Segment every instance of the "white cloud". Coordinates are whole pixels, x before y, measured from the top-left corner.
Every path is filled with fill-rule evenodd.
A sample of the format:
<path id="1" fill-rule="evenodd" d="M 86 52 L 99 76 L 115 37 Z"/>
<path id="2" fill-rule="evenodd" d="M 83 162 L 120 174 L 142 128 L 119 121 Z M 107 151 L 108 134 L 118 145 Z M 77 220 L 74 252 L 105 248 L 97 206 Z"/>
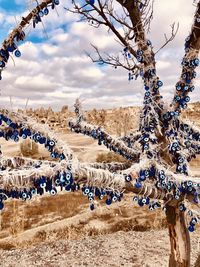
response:
<path id="1" fill-rule="evenodd" d="M 14 97 L 16 106 L 24 106 L 26 98 L 29 98 L 29 106 L 51 105 L 57 109 L 66 104 L 72 106 L 76 96 L 85 99 L 84 104 L 85 108 L 100 107 L 113 107 L 131 105 L 137 105 L 142 103 L 143 86 L 141 80 L 128 82 L 128 75 L 126 71 L 121 69 L 116 70 L 110 66 L 106 67 L 100 67 L 96 64 L 92 63 L 90 59 L 85 55 L 85 51 L 89 52 L 93 50 L 90 45 L 92 43 L 98 46 L 101 51 L 112 53 L 118 53 L 121 48 L 115 37 L 102 27 L 96 29 L 91 27 L 85 22 L 77 22 L 78 17 L 65 11 L 62 5 L 58 7 L 59 17 L 54 11 L 43 20 L 48 36 L 42 43 L 36 44 L 29 41 L 19 46 L 22 53 L 22 58 L 15 58 L 15 68 L 11 59 L 3 75 L 3 80 L 1 80 L 2 104 L 8 104 L 10 94 Z M 164 40 L 164 33 L 170 34 L 170 26 L 174 21 L 180 23 L 179 31 L 174 41 L 162 50 L 156 55 L 158 74 L 163 81 L 165 86 L 161 90 L 166 100 L 170 100 L 173 96 L 174 86 L 180 74 L 180 62 L 183 55 L 183 47 L 184 40 L 190 30 L 194 9 L 193 5 L 186 0 L 177 0 L 159 1 L 155 1 L 154 16 L 150 36 L 156 51 L 163 44 Z M 0 13 L 0 21 L 4 21 L 7 30 L 11 29 L 11 24 L 15 25 L 13 16 L 9 16 L 6 23 L 7 14 Z M 37 28 L 31 31 L 28 37 L 44 37 L 44 29 L 40 23 Z M 195 91 L 192 99 L 196 100 L 200 98 Z M 19 5 L 22 0 L 15 0 Z"/>

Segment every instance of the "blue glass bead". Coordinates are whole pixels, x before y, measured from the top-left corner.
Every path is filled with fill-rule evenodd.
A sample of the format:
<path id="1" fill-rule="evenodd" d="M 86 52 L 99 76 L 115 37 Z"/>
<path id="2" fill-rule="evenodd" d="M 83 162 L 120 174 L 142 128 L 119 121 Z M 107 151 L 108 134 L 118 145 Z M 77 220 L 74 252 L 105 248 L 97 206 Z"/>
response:
<path id="1" fill-rule="evenodd" d="M 0 56 L 4 58 L 6 55 L 6 51 L 4 49 L 0 49 Z"/>
<path id="2" fill-rule="evenodd" d="M 136 182 L 135 185 L 136 188 L 139 189 L 143 186 L 142 185 L 140 182 Z"/>
<path id="3" fill-rule="evenodd" d="M 146 205 L 149 205 L 150 201 L 150 198 L 148 197 L 146 197 Z"/>
<path id="4" fill-rule="evenodd" d="M 61 183 L 59 178 L 58 177 L 55 181 L 56 186 L 59 186 L 60 184 Z"/>
<path id="5" fill-rule="evenodd" d="M 113 202 L 116 202 L 118 200 L 117 196 L 113 196 L 112 199 Z"/>
<path id="6" fill-rule="evenodd" d="M 69 192 L 70 190 L 71 192 L 71 185 L 67 185 L 65 188 L 65 190 Z"/>
<path id="7" fill-rule="evenodd" d="M 133 199 L 134 202 L 138 202 L 138 198 L 139 200 L 138 196 L 134 196 Z"/>
<path id="8" fill-rule="evenodd" d="M 48 8 L 45 8 L 43 12 L 44 12 L 44 15 L 48 15 L 49 13 L 49 12 Z"/>
<path id="9" fill-rule="evenodd" d="M 51 196 L 52 195 L 56 195 L 57 193 L 57 192 L 56 188 L 52 188 L 50 191 Z"/>
<path id="10" fill-rule="evenodd" d="M 159 80 L 158 82 L 157 80 L 157 84 L 159 87 L 163 86 L 163 82 Z"/>
<path id="11" fill-rule="evenodd" d="M 139 181 L 143 181 L 142 182 L 146 180 L 146 178 L 145 171 L 141 170 L 139 174 Z"/>
<path id="12" fill-rule="evenodd" d="M 0 210 L 3 210 L 4 206 L 4 204 L 1 200 L 0 202 Z"/>
<path id="13" fill-rule="evenodd" d="M 27 198 L 25 199 L 30 200 L 32 197 L 31 192 L 28 192 L 27 194 Z"/>
<path id="14" fill-rule="evenodd" d="M 45 144 L 46 142 L 46 138 L 44 137 L 40 137 L 38 141 L 40 144 Z"/>
<path id="15" fill-rule="evenodd" d="M 125 177 L 125 181 L 128 182 L 132 181 L 132 179 L 131 175 L 126 175 Z"/>
<path id="16" fill-rule="evenodd" d="M 112 203 L 112 199 L 111 198 L 107 198 L 106 201 L 106 205 L 111 205 Z"/>
<path id="17" fill-rule="evenodd" d="M 192 87 L 189 87 L 190 92 L 194 91 L 195 87 L 194 86 L 190 86 Z"/>
<path id="18" fill-rule="evenodd" d="M 178 194 L 175 194 L 174 198 L 178 200 L 180 197 Z"/>
<path id="19" fill-rule="evenodd" d="M 182 203 L 179 205 L 179 210 L 181 211 L 185 211 L 186 209 L 185 205 Z"/>
<path id="20" fill-rule="evenodd" d="M 94 194 L 91 192 L 89 192 L 88 197 L 90 197 L 90 198 L 94 197 Z"/>
<path id="21" fill-rule="evenodd" d="M 94 209 L 95 208 L 93 203 L 91 204 L 90 205 L 90 210 L 93 211 Z"/>
<path id="22" fill-rule="evenodd" d="M 98 198 L 101 194 L 100 190 L 97 188 L 95 188 L 95 196 L 98 196 Z"/>
<path id="23" fill-rule="evenodd" d="M 195 228 L 194 230 L 194 226 L 190 225 L 188 228 L 189 232 L 194 232 Z"/>
<path id="24" fill-rule="evenodd" d="M 31 188 L 31 194 L 34 195 L 38 192 L 37 191 L 34 187 L 32 190 Z"/>
<path id="25" fill-rule="evenodd" d="M 143 204 L 146 204 L 146 198 L 142 198 L 141 200 Z"/>
<path id="26" fill-rule="evenodd" d="M 14 43 L 12 44 L 7 47 L 7 51 L 10 52 L 12 52 L 16 50 L 17 48 L 16 44 Z"/>
<path id="27" fill-rule="evenodd" d="M 145 149 L 143 150 L 148 150 L 149 148 L 149 144 L 144 144 L 143 148 Z"/>
<path id="28" fill-rule="evenodd" d="M 153 45 L 152 44 L 150 40 L 147 40 L 147 45 L 149 46 Z"/>
<path id="29" fill-rule="evenodd" d="M 193 217 L 190 223 L 194 225 L 197 224 L 198 221 L 197 218 Z"/>
<path id="30" fill-rule="evenodd" d="M 195 66 L 198 66 L 199 64 L 199 59 L 197 58 L 195 58 L 194 61 Z"/>
<path id="31" fill-rule="evenodd" d="M 194 70 L 192 73 L 192 78 L 196 78 L 197 74 Z"/>
<path id="32" fill-rule="evenodd" d="M 148 91 L 146 92 L 145 93 L 145 97 L 149 97 L 150 96 L 150 92 Z"/>
<path id="33" fill-rule="evenodd" d="M 193 216 L 193 212 L 190 210 L 189 209 L 188 214 L 189 216 Z"/>
<path id="34" fill-rule="evenodd" d="M 59 157 L 60 157 L 60 160 L 64 160 L 66 158 L 64 154 L 62 152 Z"/>
<path id="35" fill-rule="evenodd" d="M 151 211 L 155 209 L 153 205 L 149 205 L 149 210 L 151 210 Z"/>
<path id="36" fill-rule="evenodd" d="M 143 199 L 139 199 L 138 201 L 138 205 L 142 207 L 143 205 L 144 207 Z"/>
<path id="37" fill-rule="evenodd" d="M 5 62 L 4 61 L 0 61 L 0 68 L 4 68 L 5 66 Z"/>
<path id="38" fill-rule="evenodd" d="M 24 201 L 27 197 L 27 192 L 22 192 L 21 195 L 22 199 L 24 199 Z"/>
<path id="39" fill-rule="evenodd" d="M 48 140 L 48 145 L 52 147 L 56 146 L 55 145 L 55 141 L 51 140 Z"/>
<path id="40" fill-rule="evenodd" d="M 85 188 L 84 192 L 87 196 L 88 195 L 90 191 L 89 188 Z"/>
<path id="41" fill-rule="evenodd" d="M 21 52 L 18 50 L 17 49 L 14 53 L 16 57 L 21 57 Z"/>
<path id="42" fill-rule="evenodd" d="M 181 85 L 179 84 L 176 85 L 176 90 L 179 91 L 183 90 L 182 89 Z"/>
<path id="43" fill-rule="evenodd" d="M 72 178 L 72 173 L 68 171 L 67 173 L 66 171 L 66 180 L 70 181 Z M 89 189 L 88 188 L 88 190 L 89 190 Z"/>

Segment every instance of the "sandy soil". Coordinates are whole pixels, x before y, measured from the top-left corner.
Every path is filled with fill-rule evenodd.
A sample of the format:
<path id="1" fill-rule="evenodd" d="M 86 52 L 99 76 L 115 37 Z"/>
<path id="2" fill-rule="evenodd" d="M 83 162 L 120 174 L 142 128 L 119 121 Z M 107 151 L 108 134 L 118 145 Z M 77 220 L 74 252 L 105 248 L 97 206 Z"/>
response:
<path id="1" fill-rule="evenodd" d="M 132 267 L 167 267 L 168 265 L 169 244 L 168 235 L 166 230 L 160 230 L 158 231 L 138 232 L 132 231 L 126 232 L 120 231 L 113 234 L 93 237 L 88 237 L 78 240 L 62 240 L 44 243 L 32 248 L 6 251 L 1 251 L 1 261 L 0 266 L 6 267 L 29 266 L 44 266 L 48 267 L 67 266 L 86 266 L 90 267 L 95 266 L 108 266 L 117 267 L 121 266 Z M 192 238 L 192 244 L 193 248 L 198 247 L 199 237 L 199 231 L 194 234 Z M 192 265 L 197 256 L 197 250 L 193 249 L 192 256 Z"/>

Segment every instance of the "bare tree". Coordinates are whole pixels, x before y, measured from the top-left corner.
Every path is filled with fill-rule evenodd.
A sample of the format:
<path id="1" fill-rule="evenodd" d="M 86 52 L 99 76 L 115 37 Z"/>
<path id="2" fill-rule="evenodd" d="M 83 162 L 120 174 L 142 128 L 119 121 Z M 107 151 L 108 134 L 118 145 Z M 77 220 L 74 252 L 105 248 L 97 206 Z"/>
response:
<path id="1" fill-rule="evenodd" d="M 107 64 L 117 67 L 122 67 L 128 70 L 130 79 L 141 77 L 144 84 L 144 104 L 140 116 L 140 121 L 137 131 L 133 132 L 121 139 L 114 138 L 100 126 L 95 126 L 86 122 L 79 100 L 75 104 L 76 118 L 70 121 L 69 125 L 74 132 L 86 134 L 97 140 L 100 145 L 104 145 L 109 149 L 119 154 L 131 162 L 131 167 L 127 168 L 122 164 L 110 166 L 99 163 L 80 163 L 67 146 L 55 138 L 51 131 L 35 123 L 25 116 L 6 111 L 1 115 L 3 136 L 6 140 L 11 139 L 18 140 L 19 137 L 28 136 L 46 147 L 50 152 L 52 157 L 61 161 L 53 164 L 45 161 L 39 162 L 21 159 L 13 162 L 15 170 L 6 170 L 10 163 L 10 159 L 5 159 L 3 165 L 6 172 L 1 173 L 0 183 L 4 189 L 1 194 L 0 208 L 5 197 L 13 196 L 13 189 L 17 184 L 18 191 L 14 194 L 23 199 L 28 199 L 32 197 L 31 187 L 40 195 L 45 190 L 52 194 L 56 193 L 56 186 L 65 187 L 67 191 L 75 191 L 83 184 L 82 190 L 91 202 L 91 209 L 94 209 L 94 197 L 97 196 L 101 199 L 104 195 L 108 195 L 106 201 L 108 205 L 117 200 L 121 200 L 122 192 L 132 192 L 137 195 L 135 199 L 140 206 L 148 205 L 150 210 L 162 207 L 165 210 L 168 224 L 171 247 L 169 266 L 174 267 L 190 267 L 190 239 L 188 230 L 193 232 L 199 219 L 199 192 L 200 187 L 199 178 L 190 175 L 188 165 L 192 158 L 200 153 L 200 129 L 181 119 L 180 115 L 182 110 L 186 108 L 189 101 L 189 93 L 194 90 L 193 81 L 196 76 L 195 68 L 199 65 L 198 57 L 200 46 L 200 2 L 196 0 L 196 10 L 190 34 L 185 43 L 185 53 L 182 63 L 182 71 L 180 79 L 177 83 L 174 98 L 170 106 L 164 105 L 160 91 L 162 83 L 156 73 L 156 62 L 152 44 L 146 37 L 153 15 L 153 2 L 149 0 L 87 0 L 83 6 L 77 1 L 73 0 L 71 12 L 79 14 L 82 20 L 88 21 L 94 27 L 104 26 L 114 34 L 123 47 L 123 57 L 101 54 L 97 47 L 93 47 L 97 53 L 97 59 L 92 59 L 103 64 Z M 3 70 L 8 59 L 10 45 L 15 50 L 15 43 L 23 38 L 22 29 L 50 4 L 54 7 L 55 1 L 46 0 L 41 3 L 14 29 L 3 43 L 1 53 L 2 61 L 1 65 Z M 173 24 L 171 37 L 167 38 L 162 48 L 173 39 L 177 31 Z M 40 165 L 40 169 L 27 169 L 36 165 Z M 186 222 L 186 217 L 191 218 L 188 226 Z M 35 179 L 39 176 L 44 178 Z"/>

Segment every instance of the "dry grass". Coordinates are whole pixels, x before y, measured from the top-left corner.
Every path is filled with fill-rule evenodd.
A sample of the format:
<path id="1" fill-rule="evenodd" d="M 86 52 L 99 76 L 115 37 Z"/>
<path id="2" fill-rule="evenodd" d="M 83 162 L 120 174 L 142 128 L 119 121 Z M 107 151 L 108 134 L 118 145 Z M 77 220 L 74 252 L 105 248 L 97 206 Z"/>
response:
<path id="1" fill-rule="evenodd" d="M 71 217 L 77 214 L 81 210 L 83 205 L 89 201 L 79 193 L 68 194 L 66 193 L 64 194 L 59 194 L 53 197 L 48 196 L 44 196 L 31 201 L 24 202 L 20 200 L 12 200 L 5 203 L 5 210 L 1 214 L 1 225 L 0 238 L 10 235 L 15 235 L 31 228 L 41 226 L 47 223 L 52 223 L 56 221 Z"/>
<path id="2" fill-rule="evenodd" d="M 97 236 L 122 231 L 126 232 L 131 230 L 140 231 L 147 231 L 151 229 L 160 229 L 166 227 L 166 222 L 163 214 L 158 211 L 151 212 L 146 208 L 141 208 L 131 203 L 127 196 L 124 201 L 111 205 L 114 207 L 107 207 L 103 202 L 100 207 L 93 212 L 89 211 L 89 204 L 87 198 L 78 192 L 71 194 L 65 193 L 61 193 L 53 197 L 51 196 L 43 196 L 29 202 L 25 202 L 18 200 L 7 202 L 5 210 L 1 214 L 2 227 L 0 233 L 0 249 L 9 250 L 16 247 L 29 247 L 43 242 L 64 239 L 81 239 L 87 236 Z M 31 229 L 35 229 L 33 235 L 29 236 L 21 241 L 20 240 L 19 236 L 23 237 L 25 232 Z M 75 215 L 79 216 L 78 219 L 72 220 L 74 221 L 67 226 L 65 219 L 76 217 Z M 52 225 L 60 221 L 59 226 L 56 227 L 44 228 L 45 225 Z M 4 242 L 2 238 L 13 237 L 13 241 Z"/>

